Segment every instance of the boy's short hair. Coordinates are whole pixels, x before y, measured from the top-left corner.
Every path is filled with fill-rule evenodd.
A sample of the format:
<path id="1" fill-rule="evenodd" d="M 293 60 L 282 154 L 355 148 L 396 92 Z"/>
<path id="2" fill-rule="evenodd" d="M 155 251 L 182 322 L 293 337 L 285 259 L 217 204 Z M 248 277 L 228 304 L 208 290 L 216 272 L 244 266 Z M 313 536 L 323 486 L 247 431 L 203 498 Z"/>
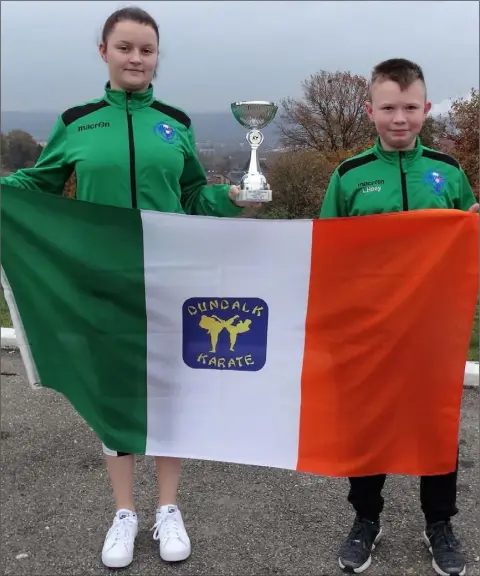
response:
<path id="1" fill-rule="evenodd" d="M 417 80 L 421 80 L 425 86 L 425 81 L 422 68 L 417 64 L 409 60 L 400 58 L 392 58 L 379 63 L 373 68 L 370 81 L 370 89 L 376 82 L 391 81 L 396 82 L 400 87 L 402 91 L 406 89 Z"/>

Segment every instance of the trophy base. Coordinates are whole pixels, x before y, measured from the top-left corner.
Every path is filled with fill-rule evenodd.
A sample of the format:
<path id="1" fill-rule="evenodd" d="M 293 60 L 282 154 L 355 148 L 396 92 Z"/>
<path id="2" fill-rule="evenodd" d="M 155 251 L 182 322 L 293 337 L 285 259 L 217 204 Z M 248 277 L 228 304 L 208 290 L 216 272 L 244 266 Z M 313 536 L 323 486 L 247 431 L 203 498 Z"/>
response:
<path id="1" fill-rule="evenodd" d="M 272 201 L 272 191 L 269 189 L 240 189 L 240 192 L 235 201 L 244 202 L 249 202 L 264 203 Z"/>

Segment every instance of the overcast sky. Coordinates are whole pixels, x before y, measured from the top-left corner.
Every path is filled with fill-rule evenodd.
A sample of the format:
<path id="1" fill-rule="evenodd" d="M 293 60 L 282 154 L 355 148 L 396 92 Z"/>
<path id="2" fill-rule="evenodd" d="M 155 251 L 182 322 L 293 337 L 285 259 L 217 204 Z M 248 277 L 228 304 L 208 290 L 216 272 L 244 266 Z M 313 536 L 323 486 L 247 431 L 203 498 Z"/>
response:
<path id="1" fill-rule="evenodd" d="M 133 4 L 149 10 L 159 23 L 161 38 L 161 66 L 155 85 L 157 97 L 192 112 L 213 111 L 228 111 L 230 102 L 243 99 L 278 100 L 283 97 L 301 95 L 301 81 L 319 70 L 349 70 L 354 73 L 368 75 L 374 63 L 389 57 L 406 57 L 414 60 L 424 67 L 431 101 L 444 107 L 449 98 L 468 94 L 471 87 L 479 87 L 479 1 L 451 2 L 331 2 L 325 1 L 263 2 L 257 1 L 186 2 L 178 1 L 127 2 L 83 1 L 47 2 L 1 1 L 1 110 L 48 110 L 57 112 L 86 100 L 101 96 L 106 78 L 106 69 L 98 54 L 97 45 L 104 19 L 117 8 Z"/>

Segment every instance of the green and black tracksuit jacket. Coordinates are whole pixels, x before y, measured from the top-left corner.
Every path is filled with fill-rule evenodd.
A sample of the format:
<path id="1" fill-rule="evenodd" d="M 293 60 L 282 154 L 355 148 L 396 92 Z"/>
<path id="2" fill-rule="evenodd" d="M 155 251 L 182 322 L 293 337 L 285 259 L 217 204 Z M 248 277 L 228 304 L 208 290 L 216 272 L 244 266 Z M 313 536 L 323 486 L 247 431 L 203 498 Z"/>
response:
<path id="1" fill-rule="evenodd" d="M 38 191 L 62 194 L 66 182 L 74 171 L 76 178 L 76 197 L 80 200 L 110 205 L 175 213 L 215 216 L 236 216 L 241 210 L 228 197 L 230 185 L 207 185 L 205 172 L 197 156 L 194 134 L 190 119 L 185 112 L 154 98 L 152 86 L 144 93 L 130 93 L 112 89 L 107 82 L 103 97 L 69 109 L 59 116 L 39 159 L 34 167 L 20 170 L 0 180 L 2 184 Z"/>
<path id="2" fill-rule="evenodd" d="M 408 151 L 387 151 L 383 149 L 378 138 L 373 147 L 362 153 L 344 161 L 335 169 L 326 192 L 320 212 L 320 218 L 346 217 L 426 209 L 449 209 L 468 210 L 476 201 L 471 187 L 463 170 L 457 161 L 449 155 L 423 146 L 418 138 L 415 148 Z"/>

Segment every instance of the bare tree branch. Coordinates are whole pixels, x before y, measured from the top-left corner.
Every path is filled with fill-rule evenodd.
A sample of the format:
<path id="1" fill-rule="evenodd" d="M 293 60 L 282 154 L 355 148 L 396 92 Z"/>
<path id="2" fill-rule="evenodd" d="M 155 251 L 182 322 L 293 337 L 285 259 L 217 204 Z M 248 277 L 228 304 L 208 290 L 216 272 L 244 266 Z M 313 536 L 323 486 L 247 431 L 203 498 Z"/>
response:
<path id="1" fill-rule="evenodd" d="M 329 151 L 349 150 L 367 145 L 374 137 L 374 129 L 367 116 L 364 106 L 367 95 L 367 80 L 360 76 L 353 75 L 348 72 L 332 72 L 322 71 L 311 76 L 302 83 L 303 98 L 298 100 L 287 98 L 281 102 L 283 110 L 280 116 L 280 131 L 282 144 L 287 148 L 300 149 L 312 149 L 320 151 Z"/>

